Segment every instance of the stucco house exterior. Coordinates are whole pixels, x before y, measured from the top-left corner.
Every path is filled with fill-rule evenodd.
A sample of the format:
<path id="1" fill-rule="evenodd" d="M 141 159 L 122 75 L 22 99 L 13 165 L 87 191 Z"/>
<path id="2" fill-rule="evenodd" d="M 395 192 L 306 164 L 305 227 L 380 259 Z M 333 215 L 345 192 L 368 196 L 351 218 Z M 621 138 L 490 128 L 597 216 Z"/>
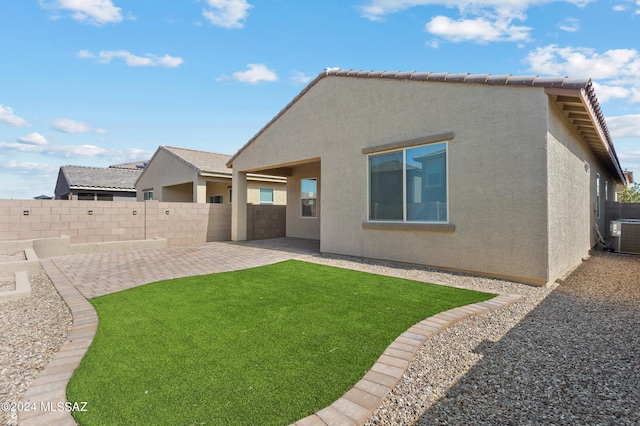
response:
<path id="1" fill-rule="evenodd" d="M 232 156 L 223 154 L 160 145 L 135 184 L 138 201 L 149 200 L 156 200 L 164 202 L 227 203 L 231 202 L 232 187 L 231 183 L 232 173 L 225 165 Z M 286 201 L 286 178 L 277 176 L 263 176 L 251 174 L 248 178 L 246 188 L 248 193 L 247 197 L 248 203 L 284 205 Z"/>
<path id="2" fill-rule="evenodd" d="M 136 196 L 135 183 L 143 169 L 130 169 L 115 167 L 104 168 L 67 165 L 60 167 L 54 194 L 55 199 L 65 199 L 111 201 L 134 201 Z"/>
<path id="3" fill-rule="evenodd" d="M 604 202 L 614 198 L 616 186 L 626 182 L 590 80 L 582 79 L 453 74 L 352 71 L 327 68 L 226 163 L 233 168 L 232 240 L 246 240 L 244 191 L 249 173 L 288 177 L 286 236 L 320 240 L 320 252 L 418 264 L 503 278 L 543 286 L 577 265 L 595 244 L 594 224 L 604 229 Z"/>

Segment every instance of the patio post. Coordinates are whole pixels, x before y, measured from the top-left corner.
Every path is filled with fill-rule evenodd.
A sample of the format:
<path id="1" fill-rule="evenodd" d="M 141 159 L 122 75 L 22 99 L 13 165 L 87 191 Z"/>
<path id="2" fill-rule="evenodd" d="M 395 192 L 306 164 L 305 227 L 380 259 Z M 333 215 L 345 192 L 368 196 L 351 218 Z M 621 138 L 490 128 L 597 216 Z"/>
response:
<path id="1" fill-rule="evenodd" d="M 234 169 L 232 175 L 232 204 L 231 237 L 232 241 L 245 241 L 247 238 L 247 179 L 246 172 L 241 172 Z"/>

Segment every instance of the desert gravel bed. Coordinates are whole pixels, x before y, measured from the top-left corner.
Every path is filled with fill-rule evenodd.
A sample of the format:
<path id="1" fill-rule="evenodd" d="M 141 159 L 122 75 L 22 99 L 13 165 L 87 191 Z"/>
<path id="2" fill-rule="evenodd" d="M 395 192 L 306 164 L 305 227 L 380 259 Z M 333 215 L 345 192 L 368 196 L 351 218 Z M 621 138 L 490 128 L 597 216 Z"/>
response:
<path id="1" fill-rule="evenodd" d="M 403 268 L 337 259 L 320 262 L 432 282 L 446 283 L 473 289 L 520 294 L 523 298 L 515 304 L 459 323 L 431 339 L 421 348 L 400 382 L 370 419 L 366 425 L 537 425 L 541 424 L 624 425 L 640 424 L 640 256 L 596 253 L 570 275 L 550 288 L 538 288 L 497 280 L 444 273 L 418 268 Z"/>
<path id="2" fill-rule="evenodd" d="M 45 273 L 41 271 L 37 276 L 30 278 L 32 293 L 31 297 L 21 300 L 0 302 L 0 403 L 7 403 L 17 402 L 33 380 L 58 351 L 69 332 L 72 321 L 71 314 Z M 17 414 L 0 410 L 0 425 L 17 425 Z"/>

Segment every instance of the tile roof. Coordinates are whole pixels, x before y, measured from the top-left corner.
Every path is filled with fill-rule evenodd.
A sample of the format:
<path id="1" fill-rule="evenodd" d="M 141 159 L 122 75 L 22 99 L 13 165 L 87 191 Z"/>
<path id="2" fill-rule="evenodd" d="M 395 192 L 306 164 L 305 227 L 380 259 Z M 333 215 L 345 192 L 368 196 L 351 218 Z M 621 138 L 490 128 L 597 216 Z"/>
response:
<path id="1" fill-rule="evenodd" d="M 221 173 L 231 175 L 231 171 L 227 168 L 226 163 L 231 157 L 231 155 L 181 148 L 166 146 L 161 146 L 158 150 L 162 149 L 198 171 L 198 173 Z"/>
<path id="2" fill-rule="evenodd" d="M 622 173 L 609 131 L 594 90 L 591 79 L 575 79 L 564 77 L 516 76 L 509 74 L 503 75 L 481 74 L 467 74 L 419 72 L 346 70 L 337 68 L 326 68 L 312 81 L 254 136 L 231 157 L 227 163 L 227 167 L 232 167 L 233 160 L 314 86 L 320 80 L 327 77 L 339 77 L 377 79 L 388 79 L 422 81 L 474 84 L 520 86 L 539 87 L 549 90 L 565 90 L 585 93 L 585 107 L 594 118 L 596 131 L 602 131 L 602 146 L 598 147 L 592 141 L 588 141 L 591 147 L 595 147 L 600 150 L 599 155 L 611 159 L 612 166 L 622 179 L 626 180 Z"/>
<path id="3" fill-rule="evenodd" d="M 146 160 L 144 161 L 138 161 L 134 162 L 122 163 L 108 166 L 110 167 L 108 168 L 130 169 L 136 170 L 143 169 L 145 168 L 149 161 L 150 160 Z"/>
<path id="4" fill-rule="evenodd" d="M 82 166 L 65 165 L 60 168 L 60 171 L 64 176 L 70 188 L 75 189 L 97 189 L 106 190 L 135 191 L 135 182 L 142 172 L 142 169 L 137 170 L 133 169 L 109 168 L 88 167 Z"/>

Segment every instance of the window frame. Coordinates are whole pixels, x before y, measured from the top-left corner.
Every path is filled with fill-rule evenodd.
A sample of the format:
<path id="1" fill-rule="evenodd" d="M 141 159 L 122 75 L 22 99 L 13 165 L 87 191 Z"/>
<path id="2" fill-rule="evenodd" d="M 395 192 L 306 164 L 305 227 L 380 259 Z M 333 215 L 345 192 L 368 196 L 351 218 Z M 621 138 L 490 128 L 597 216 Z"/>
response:
<path id="1" fill-rule="evenodd" d="M 300 181 L 300 217 L 304 219 L 313 219 L 317 218 L 318 198 L 318 177 L 309 177 L 307 178 L 301 178 Z M 315 196 L 312 198 L 303 198 L 302 193 L 303 181 L 307 181 L 307 180 L 311 181 L 311 180 L 315 181 Z M 303 200 L 309 200 L 311 199 L 315 200 L 315 204 L 316 208 L 315 210 L 315 214 L 310 216 L 306 216 L 303 214 L 304 212 Z"/>
<path id="2" fill-rule="evenodd" d="M 425 230 L 438 230 L 438 226 L 444 226 L 448 231 L 450 223 L 450 201 L 449 159 L 449 143 L 454 138 L 451 133 L 451 137 L 443 140 L 426 141 L 420 144 L 408 144 L 404 146 L 397 144 L 390 144 L 388 149 L 377 150 L 373 149 L 362 150 L 366 153 L 367 195 L 366 199 L 367 203 L 367 219 L 363 227 L 384 229 L 393 228 L 399 226 L 423 226 Z M 425 147 L 435 145 L 444 145 L 445 153 L 444 172 L 446 199 L 446 221 L 424 221 L 408 220 L 407 169 L 407 151 L 413 149 Z M 370 161 L 371 157 L 398 152 L 401 152 L 403 161 L 402 168 L 402 220 L 371 219 L 371 178 Z"/>
<path id="3" fill-rule="evenodd" d="M 274 204 L 275 198 L 274 188 L 261 187 L 259 189 L 259 203 L 262 205 L 270 205 Z M 271 197 L 271 201 L 263 201 L 262 197 L 263 191 L 270 191 Z"/>

